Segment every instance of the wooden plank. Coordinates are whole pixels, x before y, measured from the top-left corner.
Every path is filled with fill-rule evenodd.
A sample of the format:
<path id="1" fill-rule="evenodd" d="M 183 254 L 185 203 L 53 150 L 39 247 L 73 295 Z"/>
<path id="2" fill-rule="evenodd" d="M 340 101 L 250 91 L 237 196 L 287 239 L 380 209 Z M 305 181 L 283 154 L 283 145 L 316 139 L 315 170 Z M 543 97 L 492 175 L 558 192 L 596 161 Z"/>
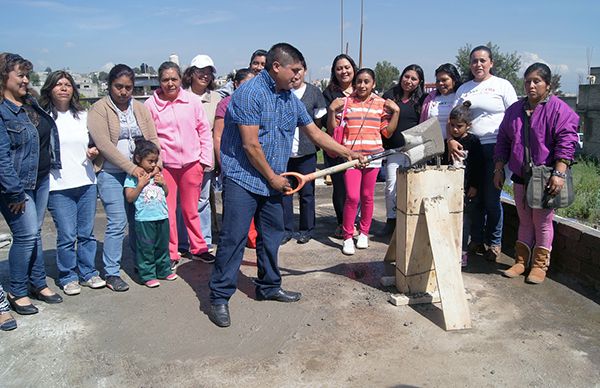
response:
<path id="1" fill-rule="evenodd" d="M 447 199 L 450 213 L 458 212 L 462 213 L 463 209 L 462 202 L 464 195 L 463 183 L 464 181 L 464 170 L 451 168 L 444 166 L 437 167 L 428 165 L 425 169 L 417 170 L 400 171 L 398 178 L 405 186 L 402 191 L 399 183 L 397 189 L 400 193 L 397 197 L 398 204 L 397 207 L 409 215 L 416 214 L 423 214 L 421 203 L 424 198 L 442 196 Z"/>
<path id="2" fill-rule="evenodd" d="M 423 205 L 427 222 L 427 228 L 435 267 L 438 274 L 437 281 L 446 330 L 457 330 L 471 328 L 470 313 L 466 298 L 462 276 L 458 262 L 460 258 L 460 248 L 456 245 L 453 228 L 446 198 L 441 197 L 423 198 Z"/>
<path id="3" fill-rule="evenodd" d="M 392 235 L 389 245 L 384 258 L 384 262 L 395 262 L 397 258 L 396 241 L 397 241 L 396 236 L 397 235 L 396 230 Z"/>

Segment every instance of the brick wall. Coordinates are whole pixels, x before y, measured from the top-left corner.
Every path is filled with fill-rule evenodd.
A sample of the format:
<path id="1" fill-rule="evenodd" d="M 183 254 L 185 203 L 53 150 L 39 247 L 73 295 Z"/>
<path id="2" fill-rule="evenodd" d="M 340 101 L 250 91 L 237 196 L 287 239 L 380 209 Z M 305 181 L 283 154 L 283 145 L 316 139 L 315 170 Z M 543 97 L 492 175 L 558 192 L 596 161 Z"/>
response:
<path id="1" fill-rule="evenodd" d="M 554 237 L 549 275 L 561 273 L 574 278 L 582 285 L 600 291 L 600 231 L 555 215 L 554 226 Z M 503 252 L 513 257 L 518 225 L 518 216 L 513 202 L 503 199 L 502 202 L 504 210 Z"/>

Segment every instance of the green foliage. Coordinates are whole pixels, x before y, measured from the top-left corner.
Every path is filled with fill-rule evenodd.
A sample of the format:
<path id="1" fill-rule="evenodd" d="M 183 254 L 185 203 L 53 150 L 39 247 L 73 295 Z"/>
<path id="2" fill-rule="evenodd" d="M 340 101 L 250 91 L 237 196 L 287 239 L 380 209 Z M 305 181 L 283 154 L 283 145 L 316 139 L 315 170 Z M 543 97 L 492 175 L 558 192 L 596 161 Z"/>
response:
<path id="1" fill-rule="evenodd" d="M 557 72 L 553 72 L 551 77 L 550 88 L 550 92 L 554 94 L 556 96 L 562 96 L 565 94 L 560 90 L 561 86 L 561 74 Z"/>
<path id="2" fill-rule="evenodd" d="M 573 218 L 598 227 L 600 224 L 600 166 L 597 162 L 590 159 L 583 158 L 579 158 L 576 164 L 572 168 L 575 194 L 575 201 L 570 207 L 558 210 L 556 214 L 566 217 Z"/>
<path id="3" fill-rule="evenodd" d="M 33 71 L 29 73 L 29 80 L 33 86 L 40 86 L 40 78 L 38 74 L 35 72 Z"/>
<path id="4" fill-rule="evenodd" d="M 104 82 L 108 80 L 108 73 L 103 71 L 100 71 L 98 75 L 98 80 L 102 82 Z"/>
<path id="5" fill-rule="evenodd" d="M 391 63 L 385 60 L 381 62 L 377 62 L 374 70 L 376 78 L 376 86 L 377 90 L 384 91 L 389 89 L 393 84 L 393 82 L 398 80 L 400 73 L 399 69 L 391 64 Z"/>
<path id="6" fill-rule="evenodd" d="M 518 95 L 524 94 L 523 81 L 522 76 L 519 72 L 521 67 L 521 59 L 517 52 L 507 53 L 500 52 L 500 47 L 490 42 L 485 45 L 490 48 L 492 52 L 494 65 L 492 70 L 495 76 L 508 80 L 513 86 Z M 474 46 L 468 43 L 458 50 L 455 63 L 463 78 L 464 79 L 468 79 L 470 72 L 470 52 Z"/>

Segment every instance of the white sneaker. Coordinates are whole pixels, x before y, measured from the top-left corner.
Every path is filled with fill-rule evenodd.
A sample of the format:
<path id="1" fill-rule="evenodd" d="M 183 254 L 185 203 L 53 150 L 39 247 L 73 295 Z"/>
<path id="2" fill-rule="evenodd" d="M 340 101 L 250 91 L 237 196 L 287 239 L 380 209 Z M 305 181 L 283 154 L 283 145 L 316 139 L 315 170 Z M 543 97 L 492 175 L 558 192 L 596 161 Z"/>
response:
<path id="1" fill-rule="evenodd" d="M 350 238 L 345 240 L 344 239 L 342 251 L 344 255 L 354 255 L 355 253 L 355 249 L 354 242 L 352 238 Z"/>
<path id="2" fill-rule="evenodd" d="M 101 278 L 100 276 L 96 275 L 92 276 L 89 280 L 82 282 L 80 282 L 81 285 L 87 287 L 94 289 L 102 288 L 102 287 L 106 286 L 106 281 Z"/>
<path id="3" fill-rule="evenodd" d="M 77 281 L 72 281 L 65 285 L 63 288 L 64 293 L 71 296 L 80 294 L 81 290 L 81 288 Z"/>
<path id="4" fill-rule="evenodd" d="M 368 236 L 362 233 L 361 232 L 357 239 L 356 246 L 356 248 L 360 249 L 364 249 L 368 248 L 369 244 L 369 240 Z"/>

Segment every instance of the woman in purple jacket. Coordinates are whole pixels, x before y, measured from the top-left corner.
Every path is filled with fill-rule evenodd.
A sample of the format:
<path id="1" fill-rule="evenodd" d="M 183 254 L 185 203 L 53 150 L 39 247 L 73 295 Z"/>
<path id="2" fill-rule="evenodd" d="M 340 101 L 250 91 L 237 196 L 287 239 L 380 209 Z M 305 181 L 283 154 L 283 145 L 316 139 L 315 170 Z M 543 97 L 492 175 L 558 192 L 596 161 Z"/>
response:
<path id="1" fill-rule="evenodd" d="M 547 65 L 540 63 L 534 63 L 525 70 L 525 90 L 527 97 L 516 102 L 507 109 L 498 134 L 494 158 L 495 162 L 494 181 L 496 188 L 501 189 L 504 182 L 504 165 L 508 163 L 514 185 L 514 197 L 519 219 L 518 239 L 515 248 L 515 264 L 503 273 L 510 278 L 523 274 L 530 259 L 532 263 L 527 282 L 536 284 L 544 281 L 549 264 L 553 237 L 553 209 L 532 209 L 528 204 L 526 198 L 526 187 L 524 177 L 524 160 L 523 129 L 527 117 L 530 124 L 529 135 L 529 145 L 532 163 L 536 165 L 554 166 L 554 170 L 548 184 L 548 192 L 552 195 L 558 194 L 564 185 L 566 171 L 573 162 L 576 142 L 578 138 L 577 131 L 579 117 L 569 106 L 558 98 L 550 94 L 551 71 Z"/>

